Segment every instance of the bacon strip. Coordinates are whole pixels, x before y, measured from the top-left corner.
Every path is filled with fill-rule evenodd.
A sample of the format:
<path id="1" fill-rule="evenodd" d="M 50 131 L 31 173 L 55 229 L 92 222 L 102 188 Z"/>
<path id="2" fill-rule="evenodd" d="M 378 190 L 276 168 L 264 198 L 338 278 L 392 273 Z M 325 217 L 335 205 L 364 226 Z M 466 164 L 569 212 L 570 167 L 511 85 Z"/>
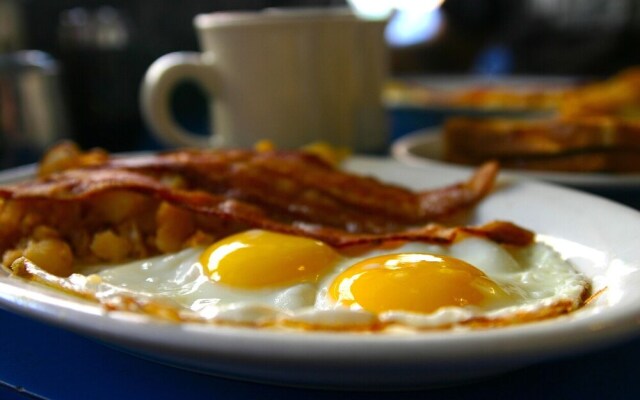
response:
<path id="1" fill-rule="evenodd" d="M 470 207 L 486 195 L 492 187 L 498 170 L 497 163 L 488 163 L 479 168 L 475 175 L 467 182 L 425 192 L 416 193 L 401 187 L 383 183 L 373 178 L 353 175 L 338 171 L 308 154 L 297 152 L 276 152 L 260 153 L 238 150 L 216 151 L 198 151 L 192 150 L 151 156 L 144 159 L 112 160 L 111 166 L 145 173 L 152 172 L 173 172 L 191 178 L 196 187 L 205 187 L 212 191 L 226 194 L 231 197 L 256 202 L 302 216 L 309 215 L 311 219 L 322 216 L 326 218 L 328 213 L 344 213 L 344 207 L 355 208 L 358 213 L 382 214 L 386 220 L 390 218 L 406 223 L 418 223 L 442 218 L 462 209 Z"/>
<path id="2" fill-rule="evenodd" d="M 258 153 L 240 150 L 222 151 L 182 151 L 141 158 L 115 159 L 104 164 L 87 168 L 69 170 L 50 176 L 46 180 L 0 188 L 0 196 L 12 198 L 43 197 L 62 198 L 89 196 L 93 193 L 117 188 L 154 192 L 168 190 L 152 177 L 168 173 L 177 174 L 186 179 L 190 188 L 206 191 L 216 198 L 233 199 L 256 207 L 284 222 L 300 221 L 331 226 L 353 232 L 382 232 L 438 220 L 473 205 L 490 191 L 497 172 L 497 165 L 491 163 L 484 166 L 467 182 L 420 193 L 415 193 L 397 186 L 382 183 L 372 178 L 358 176 L 338 171 L 308 155 L 289 152 Z"/>
<path id="3" fill-rule="evenodd" d="M 451 242 L 459 231 L 428 223 L 473 205 L 490 191 L 497 172 L 497 165 L 492 163 L 483 166 L 468 181 L 447 187 L 418 193 L 393 185 L 384 184 L 374 179 L 341 172 L 312 156 L 297 152 L 278 152 L 260 153 L 247 150 L 229 150 L 203 151 L 192 150 L 172 152 L 138 158 L 110 159 L 103 163 L 82 168 L 72 168 L 36 180 L 0 187 L 0 197 L 11 199 L 48 199 L 60 201 L 81 201 L 111 190 L 127 190 L 145 194 L 199 214 L 241 223 L 247 226 L 313 237 L 338 247 L 389 240 L 426 240 L 440 242 Z M 177 189 L 166 185 L 161 179 L 168 174 L 178 175 L 188 183 L 185 189 Z M 493 235 L 492 230 L 484 232 L 480 234 Z"/>

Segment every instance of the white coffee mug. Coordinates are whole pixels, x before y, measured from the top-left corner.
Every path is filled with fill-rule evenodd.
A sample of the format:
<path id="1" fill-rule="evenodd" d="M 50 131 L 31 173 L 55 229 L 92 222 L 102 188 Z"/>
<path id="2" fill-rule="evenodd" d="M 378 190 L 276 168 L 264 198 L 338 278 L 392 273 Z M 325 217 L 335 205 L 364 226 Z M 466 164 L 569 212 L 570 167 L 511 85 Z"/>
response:
<path id="1" fill-rule="evenodd" d="M 194 21 L 202 52 L 176 52 L 161 57 L 152 64 L 145 75 L 141 95 L 142 114 L 151 130 L 166 143 L 173 146 L 251 147 L 260 140 L 269 139 L 279 148 L 294 148 L 318 141 L 350 148 L 357 152 L 374 152 L 382 150 L 387 144 L 388 128 L 380 94 L 388 71 L 387 49 L 384 39 L 385 21 L 360 19 L 345 9 L 273 9 L 256 12 L 223 12 L 198 15 Z M 176 122 L 170 107 L 170 94 L 177 84 L 186 80 L 194 81 L 201 86 L 209 98 L 212 120 L 210 137 L 205 137 L 188 132 Z"/>

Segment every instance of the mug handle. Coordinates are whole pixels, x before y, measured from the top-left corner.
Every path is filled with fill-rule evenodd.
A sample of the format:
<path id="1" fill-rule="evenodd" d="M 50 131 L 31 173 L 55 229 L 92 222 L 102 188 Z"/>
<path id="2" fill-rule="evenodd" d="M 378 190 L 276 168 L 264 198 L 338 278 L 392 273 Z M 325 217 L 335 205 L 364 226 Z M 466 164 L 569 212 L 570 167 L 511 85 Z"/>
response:
<path id="1" fill-rule="evenodd" d="M 177 84 L 185 80 L 193 80 L 203 87 L 208 96 L 212 96 L 216 91 L 216 71 L 214 63 L 205 63 L 201 53 L 193 52 L 173 52 L 165 55 L 154 61 L 145 74 L 142 85 L 140 99 L 142 115 L 152 132 L 164 142 L 173 146 L 211 147 L 210 138 L 190 132 L 179 125 L 171 112 L 170 101 L 172 92 Z"/>

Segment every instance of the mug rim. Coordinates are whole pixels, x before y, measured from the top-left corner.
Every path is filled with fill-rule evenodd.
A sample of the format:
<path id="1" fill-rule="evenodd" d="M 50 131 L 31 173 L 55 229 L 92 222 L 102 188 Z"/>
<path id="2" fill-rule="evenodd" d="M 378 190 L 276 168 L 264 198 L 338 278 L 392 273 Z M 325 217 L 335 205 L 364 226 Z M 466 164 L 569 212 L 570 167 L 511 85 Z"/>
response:
<path id="1" fill-rule="evenodd" d="M 261 10 L 248 10 L 226 11 L 199 14 L 194 17 L 194 25 L 199 29 L 207 29 L 223 27 L 254 25 L 260 25 L 289 23 L 296 24 L 301 23 L 324 22 L 340 22 L 369 21 L 358 17 L 349 7 L 295 7 L 291 8 L 279 7 L 274 7 Z"/>

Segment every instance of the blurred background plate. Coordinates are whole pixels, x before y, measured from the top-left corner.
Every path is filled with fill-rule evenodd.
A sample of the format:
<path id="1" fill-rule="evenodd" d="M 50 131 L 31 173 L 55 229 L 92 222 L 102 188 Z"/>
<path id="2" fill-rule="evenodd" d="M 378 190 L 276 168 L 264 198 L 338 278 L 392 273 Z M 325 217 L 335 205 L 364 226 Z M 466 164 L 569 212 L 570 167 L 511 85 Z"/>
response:
<path id="1" fill-rule="evenodd" d="M 437 75 L 429 75 L 397 78 L 390 83 L 385 94 L 385 103 L 391 107 L 438 108 L 479 109 L 501 111 L 535 111 L 516 104 L 504 104 L 495 106 L 489 105 L 482 107 L 446 104 L 452 95 L 486 90 L 503 91 L 509 91 L 523 94 L 545 92 L 559 92 L 572 88 L 588 79 L 584 77 L 558 76 L 518 75 L 499 76 L 485 75 Z"/>
<path id="2" fill-rule="evenodd" d="M 555 107 L 562 93 L 588 80 L 582 77 L 558 76 L 517 76 L 439 75 L 420 76 L 392 79 L 384 89 L 384 102 L 389 111 L 392 126 L 391 131 L 394 140 L 420 129 L 440 126 L 448 119 L 454 117 L 497 117 L 520 118 L 541 118 L 552 117 L 556 111 Z"/>
<path id="3" fill-rule="evenodd" d="M 391 152 L 394 158 L 409 165 L 429 167 L 436 165 L 449 167 L 456 170 L 471 172 L 475 167 L 446 162 L 443 158 L 444 153 L 442 136 L 440 127 L 421 130 L 408 134 L 397 140 L 392 145 Z M 536 179 L 588 190 L 595 191 L 610 189 L 635 190 L 640 189 L 640 174 L 612 174 L 549 172 L 536 172 L 520 170 L 504 169 L 502 173 L 525 179 Z"/>

